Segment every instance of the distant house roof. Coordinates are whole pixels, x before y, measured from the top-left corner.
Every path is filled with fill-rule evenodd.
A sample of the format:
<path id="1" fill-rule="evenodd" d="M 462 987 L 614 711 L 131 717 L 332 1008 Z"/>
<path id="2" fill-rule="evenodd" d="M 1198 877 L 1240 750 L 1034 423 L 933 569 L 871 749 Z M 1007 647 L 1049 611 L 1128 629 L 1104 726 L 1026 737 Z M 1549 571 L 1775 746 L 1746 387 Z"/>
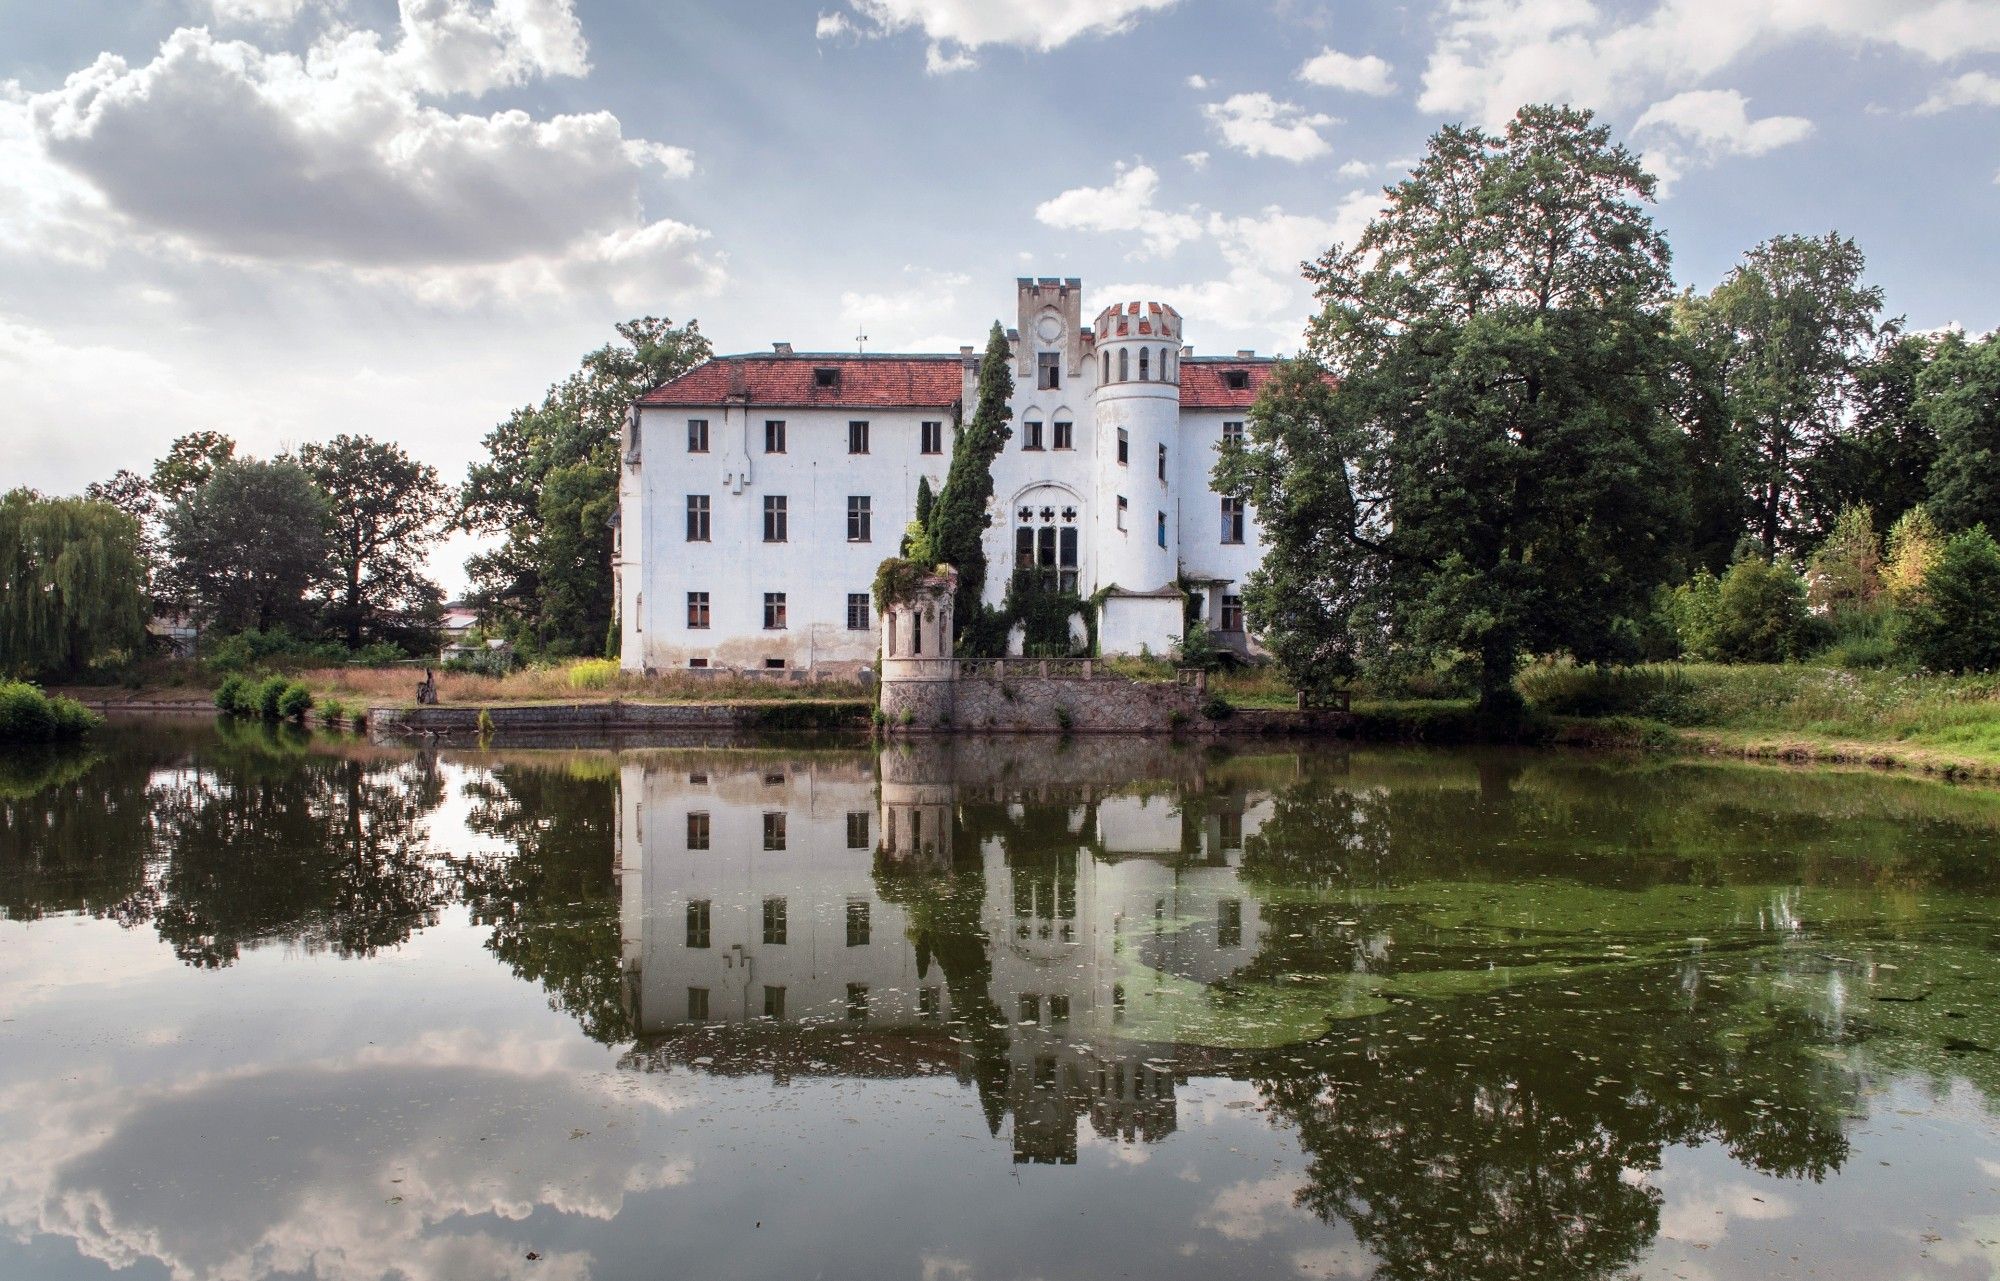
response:
<path id="1" fill-rule="evenodd" d="M 749 404 L 773 407 L 899 408 L 947 408 L 959 400 L 963 391 L 962 362 L 957 354 L 879 355 L 801 353 L 796 355 L 764 354 L 729 356 L 713 359 L 643 394 L 638 403 L 643 407 L 710 407 L 748 399 Z"/>
<path id="2" fill-rule="evenodd" d="M 715 407 L 743 401 L 766 407 L 893 408 L 947 409 L 963 396 L 963 359 L 955 354 L 845 354 L 836 353 L 756 354 L 717 357 L 643 394 L 638 402 L 641 407 Z M 1210 410 L 1249 409 L 1276 362 L 1269 358 L 1188 358 L 1181 363 L 1181 406 L 1185 409 Z"/>

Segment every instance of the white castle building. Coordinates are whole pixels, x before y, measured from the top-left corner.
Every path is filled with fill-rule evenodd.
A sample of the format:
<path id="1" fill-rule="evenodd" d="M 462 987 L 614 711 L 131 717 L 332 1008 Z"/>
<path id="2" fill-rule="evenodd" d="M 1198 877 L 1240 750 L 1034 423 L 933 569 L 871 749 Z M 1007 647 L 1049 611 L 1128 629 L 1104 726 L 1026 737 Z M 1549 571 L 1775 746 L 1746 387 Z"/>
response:
<path id="1" fill-rule="evenodd" d="M 631 671 L 685 668 L 850 670 L 875 661 L 881 638 L 870 594 L 878 563 L 897 553 L 923 478 L 939 489 L 949 465 L 955 418 L 975 404 L 980 348 L 949 354 L 814 354 L 778 342 L 773 352 L 715 358 L 641 396 L 627 423 L 617 560 L 623 663 Z M 988 602 L 999 606 L 1014 568 L 1040 567 L 1085 597 L 1106 591 L 1098 616 L 1101 654 L 1166 653 L 1183 634 L 1184 583 L 1199 597 L 1203 622 L 1225 646 L 1244 650 L 1240 584 L 1263 556 L 1256 516 L 1212 491 L 1209 477 L 1221 441 L 1239 434 L 1274 361 L 1244 351 L 1230 358 L 1197 357 L 1183 343 L 1182 316 L 1158 302 L 1116 302 L 1085 327 L 1079 279 L 1019 280 L 1011 441 L 993 467 L 995 494 L 986 541 Z"/>

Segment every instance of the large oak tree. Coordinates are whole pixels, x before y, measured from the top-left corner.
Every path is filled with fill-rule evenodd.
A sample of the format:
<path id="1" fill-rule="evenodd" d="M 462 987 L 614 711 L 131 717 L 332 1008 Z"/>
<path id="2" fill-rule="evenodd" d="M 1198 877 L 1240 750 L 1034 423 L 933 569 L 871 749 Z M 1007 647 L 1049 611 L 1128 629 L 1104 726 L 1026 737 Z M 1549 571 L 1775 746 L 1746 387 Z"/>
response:
<path id="1" fill-rule="evenodd" d="M 1256 407 L 1250 442 L 1225 450 L 1215 472 L 1218 489 L 1255 505 L 1271 549 L 1244 592 L 1249 618 L 1304 689 L 1319 688 L 1354 672 L 1413 662 L 1459 664 L 1477 673 L 1483 711 L 1506 716 L 1519 707 L 1512 679 L 1524 655 L 1563 651 L 1593 661 L 1629 653 L 1638 617 L 1667 575 L 1685 513 L 1680 444 L 1667 419 L 1669 252 L 1642 206 L 1655 182 L 1585 111 L 1530 105 L 1498 135 L 1460 125 L 1443 129 L 1354 246 L 1335 246 L 1307 270 L 1320 302 L 1304 366 L 1275 378 Z"/>

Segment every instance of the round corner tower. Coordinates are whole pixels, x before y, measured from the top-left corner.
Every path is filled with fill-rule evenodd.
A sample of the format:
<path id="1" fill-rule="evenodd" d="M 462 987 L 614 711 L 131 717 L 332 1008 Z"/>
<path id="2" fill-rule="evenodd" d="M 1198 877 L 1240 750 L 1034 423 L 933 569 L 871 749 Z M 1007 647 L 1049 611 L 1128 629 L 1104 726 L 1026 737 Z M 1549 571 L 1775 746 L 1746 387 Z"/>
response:
<path id="1" fill-rule="evenodd" d="M 1131 592 L 1151 592 L 1174 582 L 1178 573 L 1177 496 L 1171 483 L 1180 461 L 1172 455 L 1179 447 L 1182 317 L 1165 303 L 1136 301 L 1108 306 L 1098 315 L 1094 330 L 1097 381 L 1093 396 L 1097 448 L 1095 520 L 1096 587 L 1117 586 Z"/>
<path id="2" fill-rule="evenodd" d="M 955 569 L 941 566 L 938 572 L 921 578 L 899 597 L 883 601 L 881 615 L 880 708 L 890 727 L 924 730 L 949 724 L 955 707 L 956 660 L 952 654 L 955 594 L 959 580 Z"/>

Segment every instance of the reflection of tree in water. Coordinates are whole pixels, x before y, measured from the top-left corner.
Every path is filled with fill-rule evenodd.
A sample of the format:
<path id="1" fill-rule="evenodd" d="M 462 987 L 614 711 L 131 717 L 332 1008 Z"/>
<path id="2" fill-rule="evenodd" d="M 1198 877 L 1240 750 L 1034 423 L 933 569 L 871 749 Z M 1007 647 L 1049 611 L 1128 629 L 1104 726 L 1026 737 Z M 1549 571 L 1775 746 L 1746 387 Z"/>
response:
<path id="1" fill-rule="evenodd" d="M 56 749 L 0 753 L 0 918 L 31 921 L 50 913 L 81 912 L 96 916 L 111 916 L 142 887 L 152 824 L 148 764 L 122 756 L 105 756 L 83 749 Z"/>
<path id="2" fill-rule="evenodd" d="M 1449 1002 L 1399 1001 L 1385 1014 L 1359 1021 L 1308 1047 L 1268 1059 L 1252 1072 L 1276 1116 L 1296 1127 L 1311 1164 L 1299 1202 L 1329 1222 L 1346 1221 L 1379 1260 L 1383 1278 L 1605 1277 L 1631 1266 L 1658 1233 L 1660 1194 L 1633 1176 L 1658 1168 L 1663 1148 L 1718 1140 L 1740 1163 L 1769 1174 L 1820 1178 L 1846 1159 L 1840 1115 L 1856 1099 L 1858 1083 L 1812 1051 L 1823 1043 L 1821 1030 L 1798 1014 L 1685 1001 L 1678 977 L 1655 968 L 1592 982 L 1588 999 L 1518 988 Z"/>
<path id="3" fill-rule="evenodd" d="M 132 917 L 147 917 L 180 958 L 205 968 L 233 963 L 244 946 L 279 938 L 353 957 L 400 944 L 415 930 L 433 923 L 450 896 L 450 882 L 431 855 L 421 822 L 442 800 L 442 784 L 432 760 L 420 757 L 382 765 L 340 755 L 303 752 L 302 740 L 258 726 L 233 726 L 189 769 L 157 772 L 150 788 L 155 846 L 162 857 L 144 889 L 127 903 Z"/>
<path id="4" fill-rule="evenodd" d="M 512 848 L 504 857 L 458 861 L 459 890 L 478 923 L 492 928 L 487 946 L 518 976 L 541 984 L 552 1008 L 574 1016 L 587 1036 L 606 1045 L 626 1040 L 634 1033 L 621 994 L 619 895 L 614 872 L 618 802 L 617 767 L 586 758 L 543 765 L 503 764 L 466 784 L 473 805 L 467 824 L 474 830 L 504 840 Z"/>

